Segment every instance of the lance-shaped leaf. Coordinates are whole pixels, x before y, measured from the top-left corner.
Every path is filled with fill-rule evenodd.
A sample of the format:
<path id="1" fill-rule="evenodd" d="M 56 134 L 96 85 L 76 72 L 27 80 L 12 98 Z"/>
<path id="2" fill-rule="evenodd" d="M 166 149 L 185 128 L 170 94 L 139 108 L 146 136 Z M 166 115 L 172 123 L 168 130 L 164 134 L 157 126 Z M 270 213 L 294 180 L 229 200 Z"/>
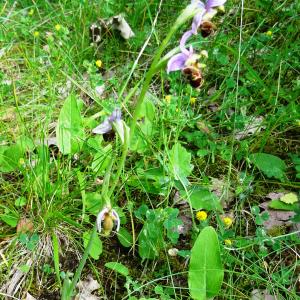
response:
<path id="1" fill-rule="evenodd" d="M 220 250 L 218 238 L 214 228 L 209 226 L 203 229 L 199 235 L 191 251 L 191 256 L 189 268 L 188 283 L 192 299 L 203 300 L 216 296 L 219 292 L 224 276 L 224 270 L 221 261 Z"/>
<path id="2" fill-rule="evenodd" d="M 73 154 L 79 151 L 81 145 L 85 137 L 80 111 L 77 105 L 77 101 L 75 95 L 70 95 L 65 101 L 64 105 L 61 109 L 56 130 L 56 134 L 58 139 L 58 144 L 60 151 L 64 154 Z"/>

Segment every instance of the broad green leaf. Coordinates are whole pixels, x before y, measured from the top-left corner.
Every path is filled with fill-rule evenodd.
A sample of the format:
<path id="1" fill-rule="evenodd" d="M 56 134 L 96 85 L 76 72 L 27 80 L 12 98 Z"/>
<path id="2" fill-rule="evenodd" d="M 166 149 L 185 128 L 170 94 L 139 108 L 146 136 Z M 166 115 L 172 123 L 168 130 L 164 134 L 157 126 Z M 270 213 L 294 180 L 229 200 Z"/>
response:
<path id="1" fill-rule="evenodd" d="M 98 150 L 94 157 L 92 164 L 92 168 L 93 172 L 97 175 L 103 175 L 105 172 L 111 160 L 112 146 L 113 145 L 109 144 L 107 146 L 103 148 Z"/>
<path id="2" fill-rule="evenodd" d="M 0 149 L 0 171 L 3 172 L 9 172 L 13 171 L 19 167 L 24 155 L 24 149 L 22 146 L 18 144 L 13 144 L 15 145 L 7 146 L 1 146 Z"/>
<path id="3" fill-rule="evenodd" d="M 99 215 L 98 214 L 103 206 L 104 206 L 104 201 L 99 193 L 95 193 L 94 192 L 90 193 L 86 193 L 85 198 L 86 210 L 95 215 Z"/>
<path id="4" fill-rule="evenodd" d="M 77 105 L 77 101 L 75 95 L 70 95 L 65 101 L 63 106 L 61 109 L 56 130 L 56 133 L 58 142 L 58 146 L 60 150 L 63 154 L 72 154 L 78 152 L 82 144 L 85 137 L 80 111 Z"/>
<path id="5" fill-rule="evenodd" d="M 190 175 L 193 169 L 193 165 L 191 163 L 191 153 L 188 152 L 180 143 L 176 143 L 172 148 L 170 152 L 169 153 L 169 161 L 168 166 L 171 173 L 174 177 L 175 179 L 180 181 L 184 184 L 188 184 L 186 177 Z"/>
<path id="6" fill-rule="evenodd" d="M 221 258 L 218 237 L 213 227 L 210 226 L 203 229 L 197 238 L 195 243 L 191 251 L 191 256 L 189 268 L 188 281 L 190 292 L 192 299 L 203 300 L 216 296 L 219 292 L 224 276 L 224 270 L 221 262 Z"/>
<path id="7" fill-rule="evenodd" d="M 282 180 L 285 178 L 285 174 L 286 166 L 285 162 L 278 157 L 270 154 L 262 153 L 254 153 L 249 156 L 249 157 L 253 164 L 269 178 L 273 177 Z"/>
<path id="8" fill-rule="evenodd" d="M 191 205 L 193 209 L 197 210 L 201 210 L 201 209 L 209 211 L 212 210 L 216 210 L 222 212 L 222 206 L 218 197 L 207 189 L 205 188 L 195 186 L 188 190 L 189 196 L 189 198 L 185 191 L 181 191 L 180 193 L 182 197 L 190 200 Z"/>
<path id="9" fill-rule="evenodd" d="M 22 196 L 18 198 L 15 200 L 15 206 L 20 207 L 24 206 L 25 204 L 26 206 L 27 201 L 25 197 Z"/>
<path id="10" fill-rule="evenodd" d="M 132 236 L 128 230 L 122 227 L 121 227 L 118 233 L 118 238 L 121 244 L 125 247 L 131 247 L 132 243 L 133 243 L 133 239 Z"/>
<path id="11" fill-rule="evenodd" d="M 287 204 L 292 204 L 297 202 L 298 200 L 298 198 L 296 194 L 294 193 L 290 193 L 286 194 L 280 198 L 280 202 L 281 201 Z"/>
<path id="12" fill-rule="evenodd" d="M 106 267 L 117 272 L 126 277 L 127 276 L 129 275 L 129 271 L 127 267 L 120 263 L 116 262 L 109 262 L 105 264 L 105 268 Z"/>
<path id="13" fill-rule="evenodd" d="M 268 205 L 269 208 L 280 210 L 290 211 L 294 211 L 300 206 L 296 203 L 290 204 L 287 204 L 279 200 L 272 200 Z"/>
<path id="14" fill-rule="evenodd" d="M 6 214 L 0 215 L 0 219 L 7 224 L 12 227 L 16 227 L 18 223 L 19 217 L 20 216 L 16 213 L 11 211 L 10 212 Z"/>
<path id="15" fill-rule="evenodd" d="M 91 257 L 97 260 L 100 256 L 102 252 L 102 243 L 98 235 L 95 235 L 95 237 L 92 244 L 89 254 Z M 84 248 L 86 248 L 89 242 L 90 236 L 91 236 L 91 232 L 89 230 L 88 232 L 84 232 L 83 235 Z"/>

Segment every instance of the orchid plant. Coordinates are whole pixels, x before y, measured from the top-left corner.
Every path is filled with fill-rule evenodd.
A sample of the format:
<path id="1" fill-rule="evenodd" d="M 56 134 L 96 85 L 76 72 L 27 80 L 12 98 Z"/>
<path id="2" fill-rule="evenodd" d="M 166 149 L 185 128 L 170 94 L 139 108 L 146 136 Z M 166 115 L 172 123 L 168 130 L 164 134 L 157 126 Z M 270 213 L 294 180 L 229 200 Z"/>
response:
<path id="1" fill-rule="evenodd" d="M 107 169 L 102 187 L 102 196 L 105 201 L 105 205 L 98 214 L 90 239 L 73 279 L 65 288 L 66 292 L 62 300 L 67 300 L 71 299 L 74 289 L 79 279 L 95 237 L 98 231 L 105 236 L 109 236 L 113 231 L 117 232 L 120 227 L 120 219 L 118 213 L 112 206 L 113 193 L 118 183 L 120 176 L 125 164 L 126 158 L 129 148 L 129 143 L 133 136 L 144 99 L 149 88 L 153 76 L 163 67 L 167 64 L 167 73 L 180 70 L 189 79 L 192 86 L 198 88 L 203 84 L 202 70 L 205 68 L 205 64 L 199 61 L 208 57 L 207 51 L 203 50 L 196 54 L 192 46 L 187 49 L 186 44 L 189 38 L 198 33 L 198 29 L 204 21 L 210 20 L 217 12 L 216 8 L 222 6 L 227 0 L 209 0 L 205 3 L 193 0 L 191 2 L 177 19 L 158 49 L 144 80 L 135 107 L 130 126 L 128 127 L 122 117 L 121 110 L 117 107 L 109 117 L 108 117 L 93 130 L 93 134 L 104 134 L 114 129 L 118 135 L 122 143 L 122 154 L 118 161 L 118 167 L 112 182 L 109 181 L 114 158 Z M 171 51 L 165 57 L 161 58 L 163 51 L 165 50 L 173 36 L 184 23 L 193 18 L 191 29 L 185 32 L 180 40 L 179 49 L 179 54 L 177 49 Z M 139 82 L 128 95 L 134 95 L 140 83 Z"/>

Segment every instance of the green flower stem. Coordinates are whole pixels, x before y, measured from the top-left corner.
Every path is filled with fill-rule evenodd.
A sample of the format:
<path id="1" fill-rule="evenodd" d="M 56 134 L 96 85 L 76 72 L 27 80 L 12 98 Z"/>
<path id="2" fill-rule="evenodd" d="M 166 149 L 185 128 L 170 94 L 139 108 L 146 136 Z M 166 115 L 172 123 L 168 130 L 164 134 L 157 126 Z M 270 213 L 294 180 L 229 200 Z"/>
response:
<path id="1" fill-rule="evenodd" d="M 149 86 L 154 75 L 160 70 L 156 65 L 164 66 L 160 63 L 160 59 L 164 50 L 165 50 L 168 45 L 170 40 L 172 37 L 180 27 L 182 25 L 187 21 L 196 15 L 202 9 L 196 9 L 194 5 L 189 5 L 181 14 L 177 19 L 174 25 L 173 25 L 165 39 L 163 41 L 155 55 L 152 63 L 148 72 L 147 72 L 145 80 L 143 84 L 142 89 L 138 98 L 136 106 L 134 112 L 130 127 L 130 131 L 129 140 L 126 144 L 124 142 L 123 152 L 121 158 L 119 162 L 117 171 L 116 176 L 109 192 L 109 198 L 113 193 L 125 164 L 126 157 L 129 149 L 129 144 L 133 137 L 137 122 L 145 96 L 149 88 Z"/>
<path id="2" fill-rule="evenodd" d="M 187 21 L 196 15 L 201 10 L 190 4 L 181 14 L 177 19 L 175 23 L 172 27 L 156 53 L 152 63 L 148 72 L 147 72 L 145 80 L 143 84 L 142 89 L 138 98 L 136 106 L 131 123 L 129 135 L 128 132 L 125 135 L 122 153 L 118 166 L 117 172 L 113 182 L 110 189 L 106 195 L 106 179 L 105 182 L 105 191 L 101 193 L 104 198 L 106 203 L 109 202 L 113 193 L 125 164 L 126 157 L 129 149 L 129 145 L 132 138 L 137 124 L 137 120 L 147 91 L 154 75 L 161 69 L 156 67 L 160 60 L 162 54 L 168 45 L 169 41 L 179 28 L 182 25 Z M 97 233 L 97 226 L 96 222 L 95 222 L 89 241 L 75 274 L 71 284 L 68 290 L 67 300 L 71 299 L 73 291 L 75 288 L 87 259 L 92 245 L 95 237 Z M 108 167 L 107 174 L 110 174 L 110 170 Z M 158 65 L 163 66 L 163 63 Z M 107 175 L 109 179 L 110 175 Z"/>
<path id="3" fill-rule="evenodd" d="M 94 240 L 97 234 L 97 223 L 95 222 L 88 244 L 80 261 L 79 265 L 76 270 L 74 277 L 68 290 L 66 300 L 72 299 L 73 290 L 75 289 L 77 283 L 80 278 L 81 273 L 88 257 L 88 256 Z"/>

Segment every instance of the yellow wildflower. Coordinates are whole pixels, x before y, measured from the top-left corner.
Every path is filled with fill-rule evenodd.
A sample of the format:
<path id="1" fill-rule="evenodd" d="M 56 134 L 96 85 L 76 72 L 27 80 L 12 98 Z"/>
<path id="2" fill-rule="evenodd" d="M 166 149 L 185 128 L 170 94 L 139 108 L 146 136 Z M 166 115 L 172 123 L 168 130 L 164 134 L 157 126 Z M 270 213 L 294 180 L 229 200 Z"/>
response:
<path id="1" fill-rule="evenodd" d="M 32 16 L 34 13 L 34 9 L 30 9 L 30 11 L 28 13 L 29 16 Z"/>
<path id="2" fill-rule="evenodd" d="M 97 60 L 95 63 L 98 68 L 101 68 L 102 66 L 102 61 L 101 60 Z"/>
<path id="3" fill-rule="evenodd" d="M 166 95 L 165 97 L 165 101 L 168 103 L 172 102 L 171 101 L 172 96 L 170 95 Z"/>
<path id="4" fill-rule="evenodd" d="M 40 34 L 38 31 L 36 31 L 33 33 L 34 37 L 36 37 L 37 38 Z"/>
<path id="5" fill-rule="evenodd" d="M 273 32 L 270 30 L 266 32 L 267 37 L 268 36 L 272 36 Z"/>
<path id="6" fill-rule="evenodd" d="M 204 211 L 198 211 L 196 214 L 196 218 L 200 221 L 205 221 L 207 218 L 207 213 Z"/>
<path id="7" fill-rule="evenodd" d="M 232 245 L 232 241 L 229 239 L 225 239 L 224 241 L 225 245 L 230 246 Z"/>
<path id="8" fill-rule="evenodd" d="M 60 24 L 56 24 L 55 26 L 55 30 L 58 31 L 60 31 L 61 27 L 61 25 Z"/>
<path id="9" fill-rule="evenodd" d="M 230 217 L 225 217 L 224 216 L 223 221 L 226 227 L 230 227 L 232 225 L 233 221 L 234 220 Z"/>
<path id="10" fill-rule="evenodd" d="M 195 98 L 197 97 L 191 97 L 190 99 L 190 103 L 191 105 L 195 105 L 197 99 Z"/>

